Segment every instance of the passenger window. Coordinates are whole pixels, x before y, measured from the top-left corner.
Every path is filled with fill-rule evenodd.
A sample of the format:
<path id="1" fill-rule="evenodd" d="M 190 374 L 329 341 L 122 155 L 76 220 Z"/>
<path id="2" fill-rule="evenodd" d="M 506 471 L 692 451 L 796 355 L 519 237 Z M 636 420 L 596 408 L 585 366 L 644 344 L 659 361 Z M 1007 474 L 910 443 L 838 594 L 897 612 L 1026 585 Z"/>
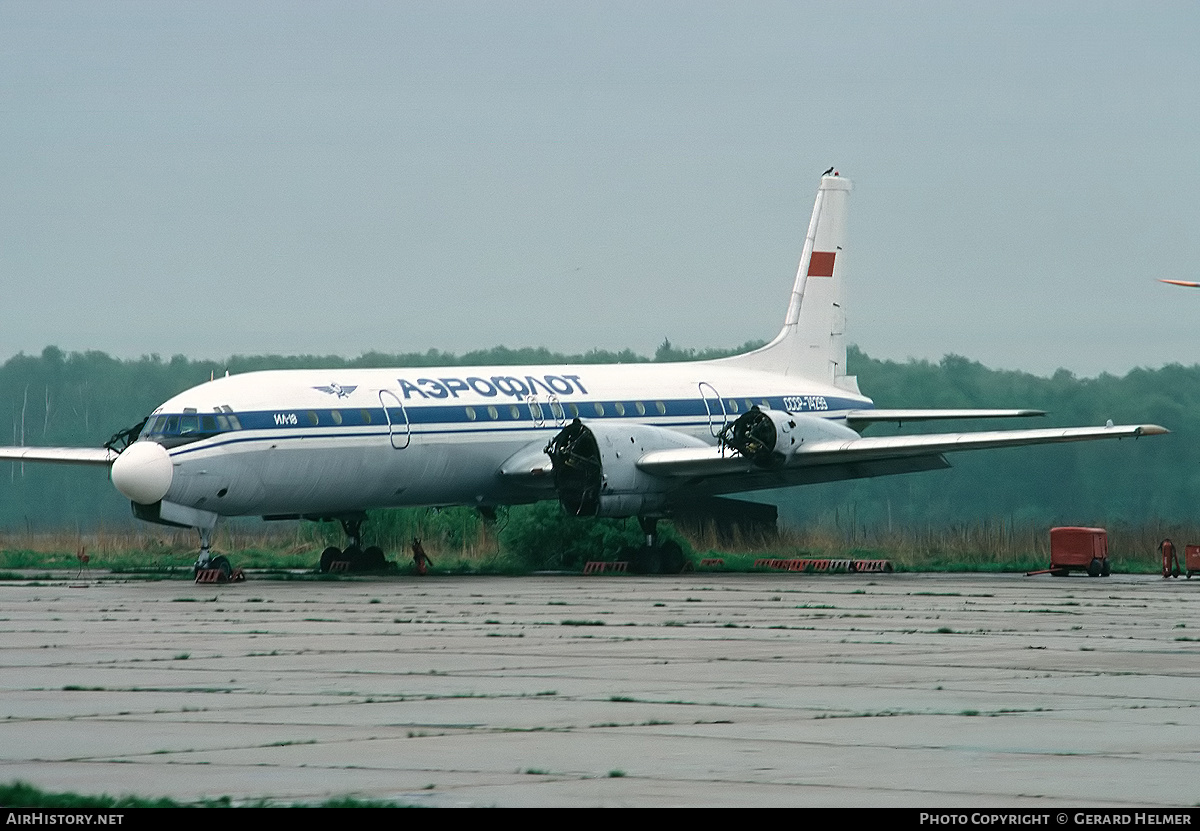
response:
<path id="1" fill-rule="evenodd" d="M 360 412 L 361 419 L 363 424 L 372 424 L 372 417 L 370 411 L 366 409 L 361 409 Z"/>
<path id="2" fill-rule="evenodd" d="M 488 414 L 491 419 L 494 420 L 498 419 L 498 412 L 495 406 L 489 405 L 487 409 Z"/>
<path id="3" fill-rule="evenodd" d="M 730 412 L 737 413 L 738 411 L 738 402 L 734 399 L 730 399 L 728 402 Z"/>
<path id="4" fill-rule="evenodd" d="M 625 413 L 625 408 L 622 402 L 614 402 L 614 408 L 618 416 L 623 416 Z"/>
<path id="5" fill-rule="evenodd" d="M 604 416 L 605 412 L 604 408 L 602 403 L 596 402 L 594 405 L 594 411 L 597 416 Z"/>
<path id="6" fill-rule="evenodd" d="M 644 416 L 646 412 L 646 408 L 642 402 L 638 401 L 639 402 L 635 402 L 635 407 L 636 411 L 639 416 Z"/>
<path id="7" fill-rule="evenodd" d="M 568 406 L 569 411 L 572 418 L 578 418 L 580 415 L 580 411 L 578 406 L 571 402 Z"/>
<path id="8" fill-rule="evenodd" d="M 520 419 L 520 411 L 517 405 L 510 405 L 509 410 L 511 417 L 515 420 Z"/>
<path id="9" fill-rule="evenodd" d="M 316 426 L 319 422 L 318 416 L 316 412 L 312 411 L 308 411 L 306 415 L 308 420 L 311 425 Z"/>
<path id="10" fill-rule="evenodd" d="M 475 409 L 468 405 L 465 409 L 466 416 L 468 420 L 472 421 L 476 421 L 477 415 Z"/>
<path id="11" fill-rule="evenodd" d="M 342 423 L 343 419 L 340 411 L 334 410 L 330 414 L 332 422 L 336 425 L 340 425 Z"/>
<path id="12" fill-rule="evenodd" d="M 666 407 L 664 402 L 658 401 L 655 405 L 657 410 L 660 415 L 666 415 Z"/>

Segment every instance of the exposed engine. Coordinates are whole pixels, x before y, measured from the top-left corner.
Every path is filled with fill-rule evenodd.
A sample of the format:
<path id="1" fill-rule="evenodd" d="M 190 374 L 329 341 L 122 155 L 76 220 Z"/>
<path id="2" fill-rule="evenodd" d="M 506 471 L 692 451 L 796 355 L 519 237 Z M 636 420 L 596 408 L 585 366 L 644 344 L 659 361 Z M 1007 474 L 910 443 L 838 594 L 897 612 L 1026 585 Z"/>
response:
<path id="1" fill-rule="evenodd" d="M 786 465 L 790 457 L 806 442 L 834 439 L 857 439 L 860 435 L 849 428 L 823 418 L 770 409 L 760 409 L 756 405 L 722 430 L 719 439 L 728 447 L 751 460 L 755 465 L 765 468 L 778 468 Z"/>
<path id="2" fill-rule="evenodd" d="M 690 447 L 707 447 L 703 441 L 675 431 L 648 425 L 595 423 L 585 425 L 577 418 L 556 435 L 545 449 L 552 462 L 554 485 L 561 503 L 568 513 L 579 516 L 621 517 L 653 515 L 665 510 L 669 481 L 642 472 L 636 462 L 647 452 Z"/>

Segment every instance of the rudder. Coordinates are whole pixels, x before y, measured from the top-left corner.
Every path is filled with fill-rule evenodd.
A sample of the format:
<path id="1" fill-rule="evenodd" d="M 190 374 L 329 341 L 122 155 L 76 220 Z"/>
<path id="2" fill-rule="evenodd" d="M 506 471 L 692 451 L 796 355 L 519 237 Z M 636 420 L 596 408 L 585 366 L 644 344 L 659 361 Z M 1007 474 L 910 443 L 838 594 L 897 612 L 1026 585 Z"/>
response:
<path id="1" fill-rule="evenodd" d="M 807 378 L 832 384 L 857 393 L 857 381 L 846 373 L 845 319 L 842 292 L 847 202 L 852 183 L 833 171 L 822 176 L 783 326 L 776 338 L 760 349 L 727 360 L 745 368 Z"/>

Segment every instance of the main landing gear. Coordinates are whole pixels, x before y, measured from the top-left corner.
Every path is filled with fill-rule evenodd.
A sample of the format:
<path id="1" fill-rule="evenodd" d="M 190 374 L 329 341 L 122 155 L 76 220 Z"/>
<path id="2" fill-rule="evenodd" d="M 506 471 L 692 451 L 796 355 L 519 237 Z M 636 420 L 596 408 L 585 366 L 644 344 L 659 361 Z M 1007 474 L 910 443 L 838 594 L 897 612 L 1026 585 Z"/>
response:
<path id="1" fill-rule="evenodd" d="M 629 562 L 631 571 L 640 574 L 677 574 L 684 570 L 686 559 L 679 544 L 670 539 L 659 545 L 657 531 L 658 517 L 638 517 L 638 521 L 646 538 L 645 545 L 638 547 L 627 546 L 621 549 L 617 559 Z"/>
<path id="2" fill-rule="evenodd" d="M 385 570 L 388 566 L 383 550 L 375 545 L 363 549 L 361 543 L 361 528 L 366 516 L 356 516 L 348 518 L 338 518 L 349 542 L 345 549 L 330 546 L 323 551 L 320 559 L 319 568 L 321 573 L 338 572 L 376 572 Z"/>

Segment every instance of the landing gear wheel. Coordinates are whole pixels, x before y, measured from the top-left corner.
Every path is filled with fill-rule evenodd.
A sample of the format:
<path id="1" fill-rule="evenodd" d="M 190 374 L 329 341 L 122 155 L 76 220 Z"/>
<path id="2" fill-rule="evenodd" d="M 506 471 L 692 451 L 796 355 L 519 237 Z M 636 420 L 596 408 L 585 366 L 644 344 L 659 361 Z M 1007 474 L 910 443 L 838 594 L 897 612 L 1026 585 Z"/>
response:
<path id="1" fill-rule="evenodd" d="M 363 551 L 361 559 L 363 569 L 370 571 L 381 571 L 387 568 L 387 562 L 383 550 L 377 546 L 370 546 Z"/>
<path id="2" fill-rule="evenodd" d="M 627 546 L 623 546 L 618 552 L 616 557 L 617 561 L 626 562 L 628 570 L 636 572 L 637 568 L 637 560 L 639 549 L 635 547 Z"/>
<path id="3" fill-rule="evenodd" d="M 1098 577 L 1101 575 L 1103 566 L 1098 558 L 1093 558 L 1088 565 L 1087 572 L 1090 577 Z"/>
<path id="4" fill-rule="evenodd" d="M 324 574 L 329 572 L 333 562 L 343 559 L 342 550 L 332 546 L 326 548 L 321 555 L 319 563 L 319 571 Z"/>
<path id="5" fill-rule="evenodd" d="M 233 569 L 229 560 L 224 556 L 218 556 L 211 559 L 208 567 L 211 569 L 218 569 L 222 573 L 222 582 L 227 582 L 231 578 Z"/>
<path id="6" fill-rule="evenodd" d="M 633 562 L 633 569 L 635 573 L 644 574 L 658 574 L 662 573 L 663 558 L 661 549 L 657 547 L 644 546 L 636 550 Z"/>
<path id="7" fill-rule="evenodd" d="M 342 559 L 349 561 L 349 571 L 356 572 L 364 570 L 364 557 L 362 549 L 359 546 L 351 544 L 342 553 Z"/>
<path id="8" fill-rule="evenodd" d="M 678 574 L 682 572 L 687 561 L 679 544 L 673 540 L 669 540 L 660 547 L 660 561 L 661 573 L 668 574 Z"/>
<path id="9" fill-rule="evenodd" d="M 1109 577 L 1111 574 L 1111 565 L 1108 559 L 1106 557 L 1102 562 L 1101 577 Z"/>

